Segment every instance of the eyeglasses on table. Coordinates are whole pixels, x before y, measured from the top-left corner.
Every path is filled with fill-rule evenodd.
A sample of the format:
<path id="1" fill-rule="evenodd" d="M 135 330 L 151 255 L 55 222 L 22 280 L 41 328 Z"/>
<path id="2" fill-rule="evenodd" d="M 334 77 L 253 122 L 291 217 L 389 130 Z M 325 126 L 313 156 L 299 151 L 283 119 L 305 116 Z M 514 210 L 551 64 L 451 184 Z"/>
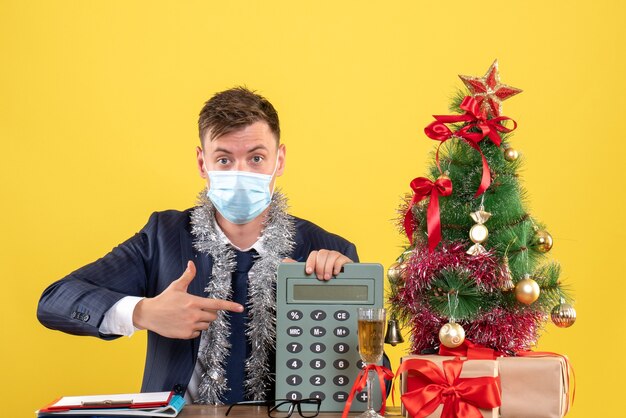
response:
<path id="1" fill-rule="evenodd" d="M 321 399 L 311 398 L 294 400 L 288 399 L 281 399 L 261 401 L 243 401 L 232 404 L 226 411 L 225 415 L 228 416 L 233 407 L 238 406 L 267 406 L 267 413 L 270 418 L 287 418 L 291 417 L 295 409 L 302 418 L 315 418 L 320 412 Z M 314 410 L 302 410 L 302 405 L 313 405 Z M 278 409 L 289 405 L 288 409 L 284 411 Z"/>

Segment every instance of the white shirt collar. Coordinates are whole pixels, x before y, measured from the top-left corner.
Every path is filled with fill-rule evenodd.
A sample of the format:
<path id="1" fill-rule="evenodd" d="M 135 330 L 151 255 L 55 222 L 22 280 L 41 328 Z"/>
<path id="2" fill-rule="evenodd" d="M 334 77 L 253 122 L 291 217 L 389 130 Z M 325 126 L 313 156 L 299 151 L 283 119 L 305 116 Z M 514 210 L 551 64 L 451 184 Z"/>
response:
<path id="1" fill-rule="evenodd" d="M 260 255 L 265 254 L 265 249 L 263 243 L 263 236 L 257 238 L 256 242 L 249 247 L 245 249 L 240 248 L 233 244 L 225 234 L 213 216 L 213 224 L 218 234 L 218 236 L 222 242 L 230 245 L 238 251 L 245 252 L 249 251 L 253 249 Z"/>

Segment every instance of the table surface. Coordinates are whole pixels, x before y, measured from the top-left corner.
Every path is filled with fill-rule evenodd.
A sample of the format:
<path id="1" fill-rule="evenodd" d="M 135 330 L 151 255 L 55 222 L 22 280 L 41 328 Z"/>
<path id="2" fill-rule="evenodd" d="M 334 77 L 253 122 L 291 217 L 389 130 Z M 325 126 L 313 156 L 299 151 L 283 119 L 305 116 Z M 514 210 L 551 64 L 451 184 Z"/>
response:
<path id="1" fill-rule="evenodd" d="M 224 417 L 228 406 L 196 405 L 186 405 L 178 416 L 182 418 Z M 267 417 L 267 407 L 249 406 L 237 406 L 232 409 L 227 418 L 248 417 Z M 393 416 L 400 417 L 400 407 L 394 407 L 389 405 L 386 410 L 385 416 L 391 417 Z M 322 412 L 317 416 L 324 418 L 341 418 L 341 412 Z M 300 418 L 296 411 L 291 418 Z M 348 416 L 355 417 L 359 413 L 352 413 Z"/>

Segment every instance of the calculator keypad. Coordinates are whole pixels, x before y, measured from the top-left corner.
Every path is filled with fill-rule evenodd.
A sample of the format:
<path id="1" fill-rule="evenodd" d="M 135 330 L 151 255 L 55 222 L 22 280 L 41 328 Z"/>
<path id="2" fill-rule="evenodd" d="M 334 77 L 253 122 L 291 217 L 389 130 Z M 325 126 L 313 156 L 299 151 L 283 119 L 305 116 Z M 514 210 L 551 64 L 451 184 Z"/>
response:
<path id="1" fill-rule="evenodd" d="M 311 308 L 310 312 L 300 309 L 289 309 L 281 320 L 285 338 L 278 338 L 284 345 L 283 349 L 294 355 L 285 362 L 290 371 L 286 379 L 287 386 L 294 389 L 286 393 L 287 399 L 300 399 L 304 396 L 337 403 L 335 410 L 341 410 L 347 399 L 351 388 L 363 364 L 358 354 L 356 323 L 350 328 L 347 321 L 356 317 L 356 307 L 353 313 L 345 309 L 329 309 L 324 310 Z M 362 405 L 367 401 L 367 395 L 365 391 L 355 394 L 355 406 Z"/>

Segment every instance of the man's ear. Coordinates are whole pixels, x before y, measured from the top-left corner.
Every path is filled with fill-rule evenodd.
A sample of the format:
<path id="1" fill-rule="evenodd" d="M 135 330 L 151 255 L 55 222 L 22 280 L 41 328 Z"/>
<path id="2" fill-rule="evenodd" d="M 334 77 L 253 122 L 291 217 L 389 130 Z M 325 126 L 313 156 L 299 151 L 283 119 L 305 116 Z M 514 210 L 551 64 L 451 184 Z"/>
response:
<path id="1" fill-rule="evenodd" d="M 200 177 L 204 178 L 202 179 L 207 179 L 208 175 L 206 172 L 205 166 L 205 162 L 202 148 L 198 146 L 197 145 L 196 150 L 197 166 L 199 173 Z"/>
<path id="2" fill-rule="evenodd" d="M 286 153 L 286 147 L 284 144 L 280 144 L 278 150 L 278 165 L 276 171 L 276 175 L 277 177 L 282 175 L 284 171 L 285 167 Z"/>

